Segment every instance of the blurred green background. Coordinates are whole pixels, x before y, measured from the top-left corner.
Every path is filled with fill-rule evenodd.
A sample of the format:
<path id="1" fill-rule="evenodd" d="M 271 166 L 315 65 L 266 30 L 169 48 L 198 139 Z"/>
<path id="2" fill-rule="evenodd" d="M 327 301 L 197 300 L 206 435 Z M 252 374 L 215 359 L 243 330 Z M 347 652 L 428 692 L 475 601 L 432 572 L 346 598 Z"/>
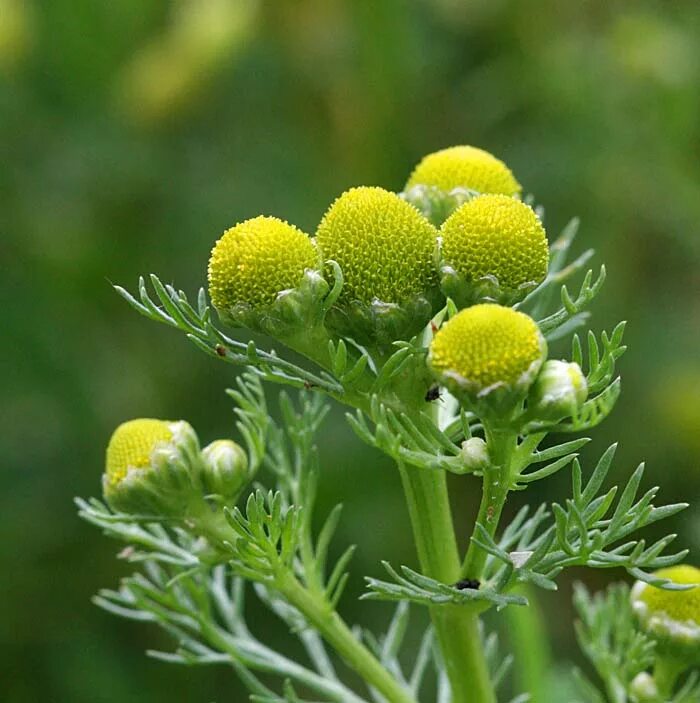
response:
<path id="1" fill-rule="evenodd" d="M 170 644 L 155 628 L 117 620 L 90 605 L 89 598 L 100 587 L 114 585 L 128 567 L 112 558 L 119 547 L 76 518 L 71 498 L 98 494 L 104 447 L 115 424 L 137 415 L 189 419 L 205 442 L 231 433 L 233 417 L 224 390 L 234 370 L 199 354 L 182 336 L 141 319 L 112 292 L 110 281 L 133 287 L 139 274 L 153 271 L 191 292 L 204 281 L 209 248 L 225 227 L 262 212 L 287 218 L 312 233 L 329 201 L 352 184 L 379 184 L 398 191 L 422 154 L 451 144 L 470 143 L 489 149 L 508 162 L 521 182 L 546 206 L 546 225 L 552 238 L 574 213 L 584 220 L 577 251 L 593 245 L 610 272 L 604 295 L 594 308 L 593 329 L 608 329 L 620 319 L 629 319 L 622 399 L 583 457 L 590 463 L 611 442 L 619 438 L 618 477 L 648 459 L 647 486 L 661 482 L 663 500 L 697 500 L 672 526 L 685 545 L 700 547 L 700 227 L 700 14 L 696 0 L 665 2 L 449 0 L 288 0 L 266 3 L 249 0 L 50 0 L 0 0 L 0 233 L 3 375 L 0 516 L 0 691 L 5 703 L 99 703 L 245 700 L 227 669 L 181 670 L 144 658 L 143 649 Z M 360 445 L 336 410 L 320 438 L 324 460 L 323 507 L 340 497 L 346 506 L 340 541 L 361 543 L 344 609 L 350 619 L 375 625 L 383 619 L 383 606 L 356 603 L 364 574 L 377 573 L 379 559 L 415 564 L 398 479 L 385 459 Z M 560 661 L 578 660 L 571 624 L 570 579 L 580 577 L 596 588 L 624 573 L 577 573 L 541 601 Z M 455 484 L 455 514 L 465 533 L 476 501 L 476 483 L 465 478 Z M 534 489 L 533 502 L 564 496 L 566 475 Z M 275 624 L 254 609 L 251 625 L 267 631 Z"/>

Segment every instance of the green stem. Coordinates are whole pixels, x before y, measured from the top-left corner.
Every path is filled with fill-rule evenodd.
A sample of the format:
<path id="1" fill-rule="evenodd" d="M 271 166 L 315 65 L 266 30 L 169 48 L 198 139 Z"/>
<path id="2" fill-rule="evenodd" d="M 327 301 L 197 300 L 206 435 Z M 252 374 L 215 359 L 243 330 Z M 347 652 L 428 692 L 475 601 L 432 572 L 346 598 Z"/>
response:
<path id="1" fill-rule="evenodd" d="M 485 426 L 486 439 L 491 462 L 490 467 L 484 472 L 481 501 L 477 518 L 477 522 L 483 526 L 491 537 L 495 535 L 506 499 L 510 488 L 512 455 L 516 447 L 516 437 L 511 431 L 503 430 L 495 430 Z M 467 552 L 461 571 L 462 577 L 473 579 L 480 579 L 488 556 L 486 551 L 471 540 Z"/>
<path id="2" fill-rule="evenodd" d="M 549 698 L 548 681 L 552 671 L 552 658 L 543 614 L 534 588 L 526 585 L 519 588 L 519 593 L 526 596 L 530 605 L 526 607 L 509 607 L 504 610 L 508 636 L 513 654 L 513 676 L 516 690 L 530 693 L 532 703 L 545 703 Z"/>
<path id="3" fill-rule="evenodd" d="M 654 667 L 653 676 L 660 695 L 660 700 L 665 701 L 671 698 L 677 679 L 686 667 L 683 663 L 674 658 L 665 656 L 659 656 L 656 661 Z"/>
<path id="4" fill-rule="evenodd" d="M 399 465 L 421 568 L 424 574 L 448 584 L 457 582 L 460 573 L 459 554 L 454 533 L 445 473 L 437 471 L 428 471 Z M 482 646 L 477 615 L 469 606 L 442 605 L 430 607 L 430 613 L 440 646 L 452 692 L 451 703 L 495 703 L 495 696 Z"/>
<path id="5" fill-rule="evenodd" d="M 367 684 L 381 693 L 389 703 L 417 703 L 413 697 L 381 664 L 355 636 L 346 624 L 327 602 L 315 597 L 297 581 L 290 572 L 284 572 L 279 576 L 276 586 L 289 603 L 298 609 L 347 663 L 353 669 L 360 675 Z"/>

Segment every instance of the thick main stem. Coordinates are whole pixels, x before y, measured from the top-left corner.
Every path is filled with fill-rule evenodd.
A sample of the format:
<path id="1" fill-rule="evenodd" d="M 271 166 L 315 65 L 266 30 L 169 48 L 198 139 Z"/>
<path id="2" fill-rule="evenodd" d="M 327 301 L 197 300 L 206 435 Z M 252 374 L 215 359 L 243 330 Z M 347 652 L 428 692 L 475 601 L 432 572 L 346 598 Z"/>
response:
<path id="1" fill-rule="evenodd" d="M 400 470 L 421 568 L 424 574 L 447 584 L 455 583 L 460 577 L 460 564 L 449 502 L 445 473 L 400 466 Z M 495 703 L 495 697 L 484 654 L 479 630 L 478 615 L 467 605 L 444 605 L 431 607 L 430 612 L 452 690 L 451 703 Z"/>

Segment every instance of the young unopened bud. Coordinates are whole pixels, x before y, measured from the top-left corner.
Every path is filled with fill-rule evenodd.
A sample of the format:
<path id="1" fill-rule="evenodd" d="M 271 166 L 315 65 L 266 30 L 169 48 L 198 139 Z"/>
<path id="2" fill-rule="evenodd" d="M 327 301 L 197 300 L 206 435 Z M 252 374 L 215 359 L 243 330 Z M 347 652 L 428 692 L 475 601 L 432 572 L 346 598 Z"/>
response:
<path id="1" fill-rule="evenodd" d="M 545 360 L 547 351 L 546 343 L 536 323 L 525 314 L 494 304 L 481 304 L 462 310 L 445 324 L 436 334 L 430 347 L 428 362 L 434 374 L 454 395 L 475 405 L 484 403 L 493 410 L 498 408 L 502 411 L 523 399 Z"/>
<path id="2" fill-rule="evenodd" d="M 549 253 L 545 231 L 538 217 L 531 207 L 516 199 L 505 195 L 481 195 L 459 207 L 441 226 L 442 239 L 440 272 L 442 290 L 461 308 L 480 301 L 493 301 L 508 306 L 521 300 L 545 278 L 548 269 Z"/>
<path id="3" fill-rule="evenodd" d="M 632 607 L 643 629 L 653 636 L 657 641 L 658 651 L 665 656 L 670 656 L 690 664 L 700 664 L 700 569 L 686 564 L 658 570 L 653 576 L 670 580 L 673 584 L 695 586 L 686 590 L 670 590 L 656 587 L 641 581 L 636 582 L 631 592 Z"/>
<path id="4" fill-rule="evenodd" d="M 659 698 L 659 693 L 658 688 L 652 676 L 646 672 L 640 672 L 632 681 L 630 687 L 630 691 L 639 703 L 655 703 Z"/>
<path id="5" fill-rule="evenodd" d="M 316 237 L 323 259 L 336 261 L 343 273 L 343 287 L 338 301 L 328 315 L 327 322 L 338 333 L 348 335 L 365 344 L 386 345 L 417 333 L 427 324 L 442 300 L 438 290 L 435 259 L 438 232 L 415 208 L 395 194 L 378 187 L 358 187 L 345 192 L 332 204 L 319 225 Z"/>
<path id="6" fill-rule="evenodd" d="M 588 394 L 587 381 L 578 363 L 555 360 L 548 360 L 544 365 L 530 392 L 529 401 L 529 413 L 532 417 L 542 420 L 556 421 L 566 417 L 574 416 L 584 403 Z"/>
<path id="7" fill-rule="evenodd" d="M 490 461 L 486 442 L 482 438 L 476 437 L 472 437 L 462 443 L 461 450 L 461 455 L 466 467 L 471 470 L 479 472 L 485 470 L 489 465 Z"/>
<path id="8" fill-rule="evenodd" d="M 215 496 L 224 502 L 234 503 L 247 483 L 249 479 L 247 454 L 237 443 L 230 440 L 216 440 L 205 447 L 201 452 L 202 466 L 201 479 L 204 492 L 208 495 Z"/>
<path id="9" fill-rule="evenodd" d="M 114 432 L 107 447 L 105 471 L 103 477 L 103 491 L 106 502 L 116 511 L 134 514 L 168 517 L 183 517 L 197 491 L 195 475 L 199 452 L 198 440 L 191 426 L 184 421 L 172 422 L 150 419 L 137 419 L 122 424 Z"/>

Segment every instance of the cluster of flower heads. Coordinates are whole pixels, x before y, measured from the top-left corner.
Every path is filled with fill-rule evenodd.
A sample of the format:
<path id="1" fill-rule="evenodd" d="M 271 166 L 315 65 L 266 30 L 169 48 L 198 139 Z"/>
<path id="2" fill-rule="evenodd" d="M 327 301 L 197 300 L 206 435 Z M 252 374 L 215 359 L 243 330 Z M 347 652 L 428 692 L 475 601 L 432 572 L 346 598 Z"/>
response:
<path id="1" fill-rule="evenodd" d="M 455 146 L 426 156 L 413 171 L 402 194 L 375 187 L 355 187 L 341 194 L 324 214 L 313 237 L 277 217 L 259 216 L 234 225 L 215 243 L 208 266 L 209 295 L 224 322 L 266 332 L 299 351 L 318 342 L 313 330 L 320 325 L 326 334 L 348 337 L 372 350 L 389 351 L 393 342 L 420 333 L 451 298 L 459 311 L 434 336 L 428 358 L 429 371 L 461 401 L 476 401 L 485 395 L 506 400 L 523 399 L 532 386 L 531 405 L 553 421 L 569 414 L 586 399 L 586 380 L 576 364 L 546 361 L 547 345 L 535 321 L 511 308 L 544 280 L 548 271 L 549 251 L 545 230 L 534 210 L 520 199 L 521 187 L 508 167 L 494 156 L 473 146 Z M 119 427 L 109 445 L 104 483 L 105 497 L 117 508 L 132 482 L 141 484 L 149 469 L 166 455 L 173 466 L 194 465 L 196 481 L 205 482 L 212 473 L 209 448 L 200 454 L 194 433 L 187 424 L 142 419 Z M 235 494 L 245 469 L 236 449 L 229 459 L 234 470 L 227 485 L 213 486 L 211 492 Z M 172 488 L 187 474 L 170 471 L 168 480 Z M 428 213 L 420 203 L 442 204 Z"/>
<path id="2" fill-rule="evenodd" d="M 249 321 L 251 311 L 265 316 L 282 296 L 301 285 L 309 270 L 321 273 L 333 284 L 336 273 L 327 263 L 333 260 L 342 272 L 343 288 L 329 318 L 329 326 L 364 343 L 388 344 L 395 340 L 383 335 L 379 318 L 402 317 L 402 324 L 391 326 L 393 338 L 411 336 L 424 327 L 449 296 L 461 307 L 485 301 L 510 305 L 522 298 L 545 278 L 548 265 L 548 247 L 545 231 L 534 210 L 519 199 L 520 187 L 505 163 L 475 147 L 461 146 L 430 154 L 418 165 L 408 181 L 406 193 L 396 194 L 379 187 L 354 187 L 339 196 L 324 215 L 313 238 L 306 235 L 292 225 L 271 217 L 258 217 L 233 226 L 216 242 L 209 264 L 209 290 L 213 304 L 227 321 Z M 456 190 L 471 194 L 468 200 L 455 209 L 438 229 L 405 194 L 416 188 L 427 188 L 446 197 Z"/>

